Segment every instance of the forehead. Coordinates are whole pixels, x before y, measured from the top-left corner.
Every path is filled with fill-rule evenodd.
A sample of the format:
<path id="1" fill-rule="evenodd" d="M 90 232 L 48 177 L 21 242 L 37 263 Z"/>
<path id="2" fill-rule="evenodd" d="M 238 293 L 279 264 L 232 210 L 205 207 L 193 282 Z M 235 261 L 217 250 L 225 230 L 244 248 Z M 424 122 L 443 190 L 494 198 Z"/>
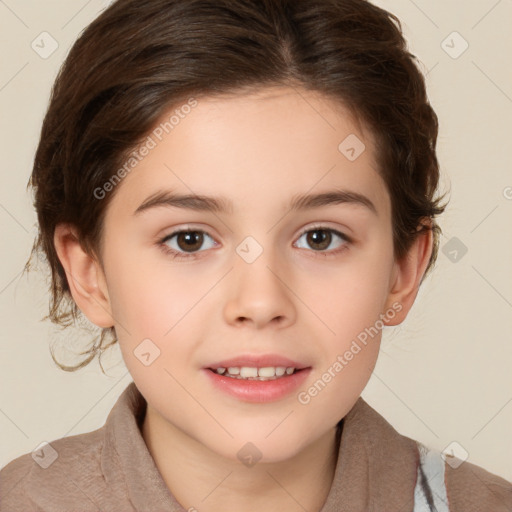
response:
<path id="1" fill-rule="evenodd" d="M 181 109 L 179 104 L 172 107 L 159 119 L 143 144 L 152 146 L 118 186 L 113 201 L 127 205 L 133 212 L 145 197 L 160 190 L 169 189 L 177 190 L 181 193 L 232 197 L 233 206 L 257 207 L 264 200 L 267 206 L 274 200 L 280 204 L 286 198 L 309 191 L 317 192 L 336 186 L 371 195 L 379 211 L 389 210 L 387 192 L 378 172 L 373 134 L 358 122 L 347 107 L 341 103 L 315 92 L 293 87 L 282 86 L 241 93 L 196 98 L 194 107 Z"/>

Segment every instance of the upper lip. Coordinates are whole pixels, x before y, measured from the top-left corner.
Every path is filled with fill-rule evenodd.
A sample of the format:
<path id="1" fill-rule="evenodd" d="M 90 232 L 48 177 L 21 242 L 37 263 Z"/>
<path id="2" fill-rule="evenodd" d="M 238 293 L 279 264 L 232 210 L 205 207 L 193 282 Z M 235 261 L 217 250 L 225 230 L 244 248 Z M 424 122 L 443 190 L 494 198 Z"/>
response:
<path id="1" fill-rule="evenodd" d="M 285 367 L 287 368 L 292 367 L 298 370 L 310 367 L 309 366 L 286 357 L 274 354 L 265 354 L 261 355 L 241 355 L 228 359 L 223 360 L 207 366 L 206 368 L 215 369 L 219 368 L 240 367 L 255 367 L 259 368 L 266 367 Z"/>

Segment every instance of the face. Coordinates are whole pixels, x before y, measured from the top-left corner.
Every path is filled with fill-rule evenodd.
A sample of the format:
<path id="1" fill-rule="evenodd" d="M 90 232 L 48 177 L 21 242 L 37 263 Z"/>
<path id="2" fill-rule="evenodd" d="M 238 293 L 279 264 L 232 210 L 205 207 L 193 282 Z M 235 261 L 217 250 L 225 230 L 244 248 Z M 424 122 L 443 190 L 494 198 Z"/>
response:
<path id="1" fill-rule="evenodd" d="M 267 462 L 287 459 L 331 430 L 353 405 L 367 383 L 378 356 L 383 317 L 392 313 L 389 293 L 394 269 L 390 198 L 377 171 L 374 140 L 342 106 L 312 92 L 282 87 L 239 96 L 198 98 L 167 134 L 158 122 L 138 164 L 121 180 L 105 216 L 102 256 L 111 312 L 124 360 L 139 390 L 149 403 L 147 415 L 226 458 L 235 460 L 241 447 L 252 441 Z M 219 374 L 218 368 L 243 368 L 244 379 Z M 203 196 L 210 200 L 169 200 L 170 194 Z M 259 373 L 275 376 L 269 380 L 249 380 L 255 369 L 268 368 Z M 291 375 L 277 368 L 296 368 Z"/>

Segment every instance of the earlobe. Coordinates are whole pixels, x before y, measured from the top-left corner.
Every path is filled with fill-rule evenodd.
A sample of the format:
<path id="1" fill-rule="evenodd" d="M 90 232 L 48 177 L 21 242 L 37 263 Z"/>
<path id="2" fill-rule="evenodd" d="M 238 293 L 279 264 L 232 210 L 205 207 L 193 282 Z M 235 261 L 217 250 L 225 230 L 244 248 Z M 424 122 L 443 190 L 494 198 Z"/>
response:
<path id="1" fill-rule="evenodd" d="M 78 307 L 92 323 L 102 328 L 107 328 L 114 325 L 106 283 L 101 265 L 82 248 L 74 227 L 68 224 L 60 224 L 55 227 L 54 243 L 59 259 L 65 271 L 71 294 Z"/>
<path id="2" fill-rule="evenodd" d="M 395 261 L 393 271 L 390 289 L 386 305 L 387 309 L 391 308 L 393 304 L 400 304 L 401 308 L 392 319 L 385 321 L 386 325 L 398 325 L 404 321 L 416 298 L 422 278 L 430 259 L 433 248 L 433 234 L 431 228 L 418 235 L 406 256 L 399 261 Z"/>

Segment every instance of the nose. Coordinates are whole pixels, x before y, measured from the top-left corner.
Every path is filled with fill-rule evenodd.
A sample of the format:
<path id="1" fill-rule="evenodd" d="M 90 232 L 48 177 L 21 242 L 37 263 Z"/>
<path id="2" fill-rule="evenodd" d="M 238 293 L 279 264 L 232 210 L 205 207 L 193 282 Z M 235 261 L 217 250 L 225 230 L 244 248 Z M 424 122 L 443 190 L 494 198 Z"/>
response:
<path id="1" fill-rule="evenodd" d="M 293 300 L 292 283 L 290 283 L 290 272 L 284 271 L 284 266 L 279 264 L 272 250 L 267 249 L 251 264 L 235 254 L 234 267 L 226 284 L 225 293 L 226 299 L 224 307 L 224 314 L 226 322 L 234 326 L 250 325 L 259 329 L 263 328 L 268 324 L 272 324 L 279 328 L 283 328 L 294 323 L 296 319 L 296 308 Z"/>

